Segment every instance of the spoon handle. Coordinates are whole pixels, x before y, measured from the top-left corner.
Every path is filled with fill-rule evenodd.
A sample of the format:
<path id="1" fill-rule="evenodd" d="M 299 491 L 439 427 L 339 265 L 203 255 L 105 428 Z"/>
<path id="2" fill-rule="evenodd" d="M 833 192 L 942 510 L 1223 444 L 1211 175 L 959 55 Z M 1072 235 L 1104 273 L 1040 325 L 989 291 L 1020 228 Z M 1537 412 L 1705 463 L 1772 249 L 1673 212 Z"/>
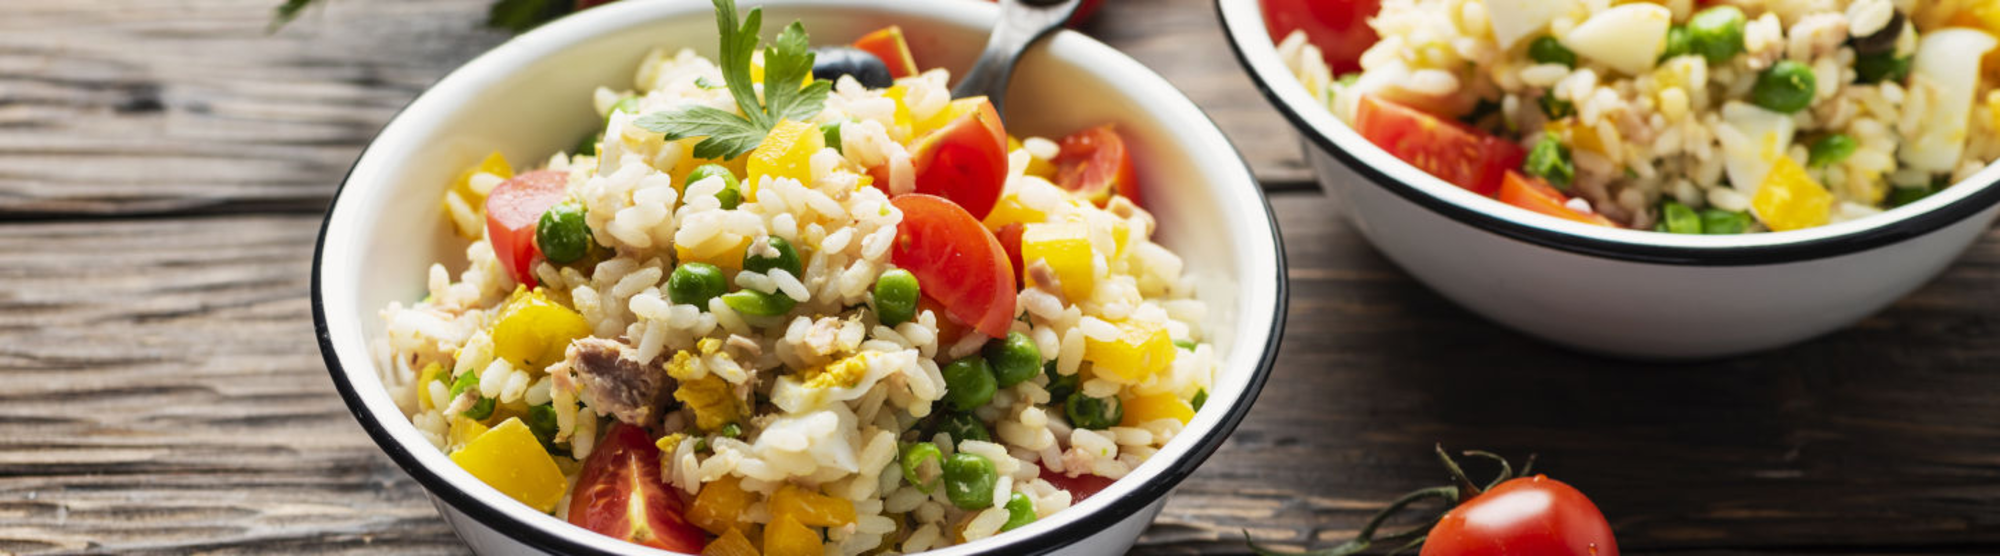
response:
<path id="1" fill-rule="evenodd" d="M 1082 0 L 999 0 L 1000 17 L 978 61 L 964 76 L 951 93 L 954 98 L 985 95 L 1004 118 L 1004 99 L 1013 68 L 1019 57 L 1028 47 L 1058 28 L 1070 18 Z"/>

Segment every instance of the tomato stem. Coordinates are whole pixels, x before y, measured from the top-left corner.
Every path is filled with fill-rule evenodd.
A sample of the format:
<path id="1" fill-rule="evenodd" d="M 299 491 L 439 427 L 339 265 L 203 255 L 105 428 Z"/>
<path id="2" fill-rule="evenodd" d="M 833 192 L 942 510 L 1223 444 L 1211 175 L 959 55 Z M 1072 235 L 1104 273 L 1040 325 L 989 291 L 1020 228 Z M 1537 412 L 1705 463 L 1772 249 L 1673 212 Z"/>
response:
<path id="1" fill-rule="evenodd" d="M 1483 489 L 1473 482 L 1456 462 L 1444 449 L 1441 444 L 1434 445 L 1434 451 L 1446 469 L 1457 486 L 1460 500 L 1469 500 L 1482 493 Z"/>
<path id="2" fill-rule="evenodd" d="M 1461 455 L 1493 460 L 1500 465 L 1500 472 L 1483 489 L 1471 479 L 1439 443 L 1433 448 L 1436 454 L 1454 480 L 1455 485 L 1426 488 L 1402 495 L 1370 518 L 1354 539 L 1336 546 L 1319 550 L 1300 552 L 1282 552 L 1257 545 L 1246 530 L 1244 536 L 1250 549 L 1261 556 L 1347 556 L 1366 551 L 1375 546 L 1390 543 L 1403 543 L 1387 554 L 1399 554 L 1421 546 L 1431 530 L 1452 508 L 1516 476 L 1506 458 L 1490 452 L 1475 450 L 1464 451 Z M 1444 501 L 1444 509 L 1431 515 L 1421 524 L 1410 529 L 1378 538 L 1375 534 L 1387 520 L 1417 502 L 1432 499 Z M 1527 476 L 1535 461 L 1535 455 L 1530 455 L 1519 476 Z"/>
<path id="3" fill-rule="evenodd" d="M 1465 456 L 1478 457 L 1492 460 L 1498 463 L 1501 469 L 1497 476 L 1486 485 L 1482 490 L 1490 490 L 1505 481 L 1514 477 L 1509 462 L 1504 458 L 1495 454 L 1488 452 L 1476 450 L 1469 450 L 1460 453 Z"/>

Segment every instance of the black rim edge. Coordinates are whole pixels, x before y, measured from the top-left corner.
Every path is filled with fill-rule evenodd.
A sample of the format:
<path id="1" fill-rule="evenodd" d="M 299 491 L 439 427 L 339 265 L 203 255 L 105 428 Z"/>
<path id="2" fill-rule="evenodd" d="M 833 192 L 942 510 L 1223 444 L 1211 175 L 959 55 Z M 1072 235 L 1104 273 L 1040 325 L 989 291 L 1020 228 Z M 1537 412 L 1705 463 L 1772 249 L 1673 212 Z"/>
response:
<path id="1" fill-rule="evenodd" d="M 1888 223 L 1841 235 L 1792 243 L 1717 249 L 1638 244 L 1592 238 L 1511 221 L 1444 200 L 1395 179 L 1335 143 L 1277 95 L 1276 87 L 1253 68 L 1249 55 L 1231 24 L 1225 0 L 1214 0 L 1222 26 L 1237 61 L 1267 101 L 1282 113 L 1300 135 L 1309 139 L 1319 151 L 1328 153 L 1371 183 L 1457 223 L 1486 230 L 1523 243 L 1590 257 L 1628 262 L 1678 266 L 1754 266 L 1804 262 L 1861 252 L 1913 239 L 1973 216 L 2000 202 L 2000 187 L 1990 183 L 1977 186 L 1981 190 L 1944 206 Z"/>
<path id="2" fill-rule="evenodd" d="M 379 448 L 430 494 L 492 530 L 539 550 L 566 554 L 617 555 L 571 539 L 505 513 L 468 494 L 430 470 L 399 442 L 366 406 L 355 386 L 350 382 L 333 343 L 323 302 L 322 267 L 328 234 L 342 194 L 382 132 L 394 125 L 424 94 L 420 93 L 391 117 L 359 153 L 333 194 L 317 237 L 311 269 L 311 301 L 317 344 L 336 388 L 350 412 Z M 1247 162 L 1226 136 L 1221 138 L 1236 158 L 1243 174 L 1251 179 L 1253 193 L 1262 206 L 1274 248 L 1275 295 L 1272 322 L 1267 331 L 1269 339 L 1238 403 L 1233 405 L 1218 424 L 1199 439 L 1183 459 L 1134 491 L 1132 495 L 1045 533 L 996 546 L 990 552 L 1045 554 L 1072 544 L 1113 525 L 1162 498 L 1200 467 L 1247 416 L 1274 368 L 1288 311 L 1287 260 L 1282 237 L 1267 195 L 1259 187 Z M 426 92 L 471 65 L 470 60 L 424 88 Z M 1213 129 L 1220 130 L 1211 117 L 1197 107 L 1196 111 Z"/>

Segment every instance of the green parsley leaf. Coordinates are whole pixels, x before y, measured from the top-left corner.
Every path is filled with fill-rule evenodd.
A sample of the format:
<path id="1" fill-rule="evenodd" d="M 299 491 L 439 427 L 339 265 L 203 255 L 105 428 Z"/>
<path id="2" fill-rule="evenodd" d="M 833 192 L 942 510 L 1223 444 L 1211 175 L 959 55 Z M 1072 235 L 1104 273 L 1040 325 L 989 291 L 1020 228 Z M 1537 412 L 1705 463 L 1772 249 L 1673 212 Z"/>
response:
<path id="1" fill-rule="evenodd" d="M 274 33 L 297 18 L 309 5 L 313 4 L 315 0 L 286 0 L 275 11 L 274 17 L 267 27 L 267 33 Z"/>
<path id="2" fill-rule="evenodd" d="M 721 43 L 718 61 L 726 87 L 734 98 L 742 115 L 706 106 L 691 106 L 639 118 L 634 124 L 672 140 L 693 137 L 708 137 L 695 146 L 693 154 L 699 158 L 731 159 L 755 149 L 772 128 L 783 120 L 806 121 L 821 111 L 831 87 L 831 82 L 809 79 L 815 56 L 810 50 L 807 34 L 800 22 L 791 23 L 764 53 L 766 86 L 761 101 L 750 76 L 750 61 L 758 47 L 762 18 L 761 9 L 753 9 L 739 22 L 734 0 L 714 0 Z M 699 78 L 696 84 L 706 87 Z"/>

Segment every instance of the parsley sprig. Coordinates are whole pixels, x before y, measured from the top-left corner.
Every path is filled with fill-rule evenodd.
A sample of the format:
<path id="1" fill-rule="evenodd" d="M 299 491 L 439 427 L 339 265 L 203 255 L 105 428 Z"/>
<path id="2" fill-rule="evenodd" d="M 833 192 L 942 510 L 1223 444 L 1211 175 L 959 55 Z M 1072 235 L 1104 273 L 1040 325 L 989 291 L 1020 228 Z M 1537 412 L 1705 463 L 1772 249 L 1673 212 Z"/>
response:
<path id="1" fill-rule="evenodd" d="M 824 80 L 808 80 L 815 60 L 804 27 L 796 21 L 789 25 L 763 53 L 765 85 L 761 102 L 751 80 L 750 61 L 759 46 L 762 17 L 761 8 L 753 8 L 739 25 L 734 0 L 714 0 L 721 39 L 719 62 L 725 85 L 735 99 L 742 115 L 704 105 L 696 105 L 645 115 L 635 122 L 640 128 L 663 134 L 668 141 L 694 137 L 707 137 L 695 145 L 692 154 L 700 159 L 733 159 L 755 149 L 778 123 L 785 120 L 804 121 L 821 112 L 832 83 Z"/>

